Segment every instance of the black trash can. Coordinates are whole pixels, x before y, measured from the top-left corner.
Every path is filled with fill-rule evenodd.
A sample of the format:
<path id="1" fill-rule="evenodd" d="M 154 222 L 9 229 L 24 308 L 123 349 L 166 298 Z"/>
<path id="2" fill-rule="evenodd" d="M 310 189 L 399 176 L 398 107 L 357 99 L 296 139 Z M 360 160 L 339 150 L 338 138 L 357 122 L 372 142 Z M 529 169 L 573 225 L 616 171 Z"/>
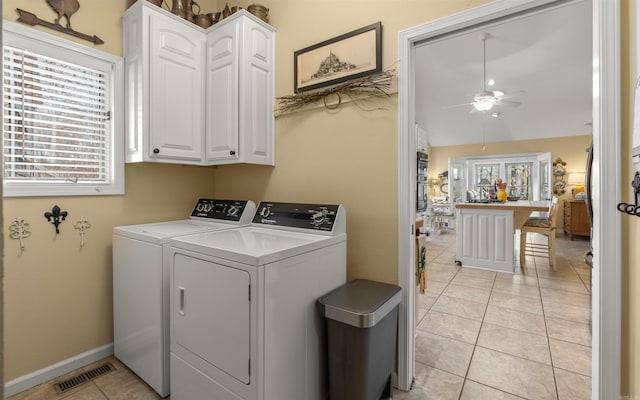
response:
<path id="1" fill-rule="evenodd" d="M 368 400 L 391 399 L 393 391 L 393 375 L 395 363 L 398 311 L 398 305 L 401 299 L 401 287 L 368 280 L 359 279 L 350 282 L 332 291 L 318 300 L 320 311 L 327 321 L 329 384 L 330 400 Z"/>

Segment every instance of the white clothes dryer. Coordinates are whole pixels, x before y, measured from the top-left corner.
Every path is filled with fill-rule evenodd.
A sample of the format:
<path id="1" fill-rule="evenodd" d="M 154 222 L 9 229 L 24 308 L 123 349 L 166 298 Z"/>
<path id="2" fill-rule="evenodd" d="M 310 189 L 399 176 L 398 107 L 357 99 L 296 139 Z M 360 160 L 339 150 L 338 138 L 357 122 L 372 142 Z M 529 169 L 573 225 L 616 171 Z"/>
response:
<path id="1" fill-rule="evenodd" d="M 172 239 L 167 254 L 170 266 L 171 294 L 171 343 L 170 350 L 172 398 L 183 400 L 215 399 L 220 400 L 319 400 L 327 397 L 325 322 L 317 309 L 315 300 L 346 282 L 346 217 L 344 207 L 337 205 L 275 203 L 261 202 L 250 226 L 224 231 L 185 236 Z"/>
<path id="2" fill-rule="evenodd" d="M 170 239 L 182 235 L 225 230 L 249 224 L 255 212 L 255 203 L 250 201 L 199 199 L 194 208 L 189 219 L 138 225 L 115 227 L 113 233 L 113 296 L 114 318 L 114 355 L 148 384 L 163 398 L 170 394 L 169 356 L 169 265 L 163 259 L 163 247 L 168 245 Z"/>

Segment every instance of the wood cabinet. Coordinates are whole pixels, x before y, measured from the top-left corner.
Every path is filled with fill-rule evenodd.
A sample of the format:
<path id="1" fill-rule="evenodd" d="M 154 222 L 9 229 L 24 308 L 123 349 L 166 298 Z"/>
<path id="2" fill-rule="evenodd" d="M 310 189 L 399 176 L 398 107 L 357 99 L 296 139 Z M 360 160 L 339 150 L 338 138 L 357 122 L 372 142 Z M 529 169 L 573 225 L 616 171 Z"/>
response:
<path id="1" fill-rule="evenodd" d="M 126 11 L 123 17 L 123 52 L 125 60 L 126 126 L 126 162 L 158 162 L 205 165 L 245 162 L 274 165 L 274 76 L 275 34 L 273 28 L 243 10 L 206 30 L 145 1 L 138 1 Z"/>
<path id="2" fill-rule="evenodd" d="M 564 202 L 564 228 L 563 228 L 565 235 L 569 235 L 571 240 L 573 240 L 573 236 L 590 236 L 590 224 L 586 208 L 586 205 L 584 201 L 577 201 L 573 200 Z"/>

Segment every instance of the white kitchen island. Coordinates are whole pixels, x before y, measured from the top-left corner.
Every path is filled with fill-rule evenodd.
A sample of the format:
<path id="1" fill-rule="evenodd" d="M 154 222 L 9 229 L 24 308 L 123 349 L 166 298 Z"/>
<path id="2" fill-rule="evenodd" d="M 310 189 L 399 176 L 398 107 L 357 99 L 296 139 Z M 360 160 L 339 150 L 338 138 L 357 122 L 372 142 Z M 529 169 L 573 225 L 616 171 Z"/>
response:
<path id="1" fill-rule="evenodd" d="M 456 248 L 456 261 L 466 267 L 485 269 L 500 272 L 514 273 L 516 265 L 514 254 L 515 250 L 515 232 L 522 227 L 527 218 L 535 211 L 548 211 L 549 203 L 545 201 L 518 201 L 516 202 L 494 203 L 462 203 L 456 204 L 457 239 Z"/>

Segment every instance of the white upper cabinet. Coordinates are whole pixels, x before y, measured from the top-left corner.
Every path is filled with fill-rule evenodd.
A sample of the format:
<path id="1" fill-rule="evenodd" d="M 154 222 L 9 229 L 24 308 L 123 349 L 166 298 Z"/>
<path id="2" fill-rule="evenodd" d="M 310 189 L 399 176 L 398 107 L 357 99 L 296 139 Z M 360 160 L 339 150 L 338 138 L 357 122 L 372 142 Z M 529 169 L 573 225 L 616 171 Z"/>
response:
<path id="1" fill-rule="evenodd" d="M 206 102 L 206 127 L 207 145 L 206 156 L 208 160 L 218 160 L 225 161 L 238 160 L 238 130 L 239 122 L 238 118 L 239 110 L 239 31 L 240 26 L 236 24 L 224 24 L 215 33 L 209 32 L 206 48 L 207 57 L 206 70 L 207 79 Z"/>
<path id="2" fill-rule="evenodd" d="M 239 162 L 274 165 L 274 121 L 273 110 L 275 37 L 273 29 L 268 25 L 248 16 L 248 13 L 241 12 L 224 20 L 207 33 L 206 66 L 207 81 L 206 102 L 206 124 L 207 160 L 217 164 Z"/>
<path id="3" fill-rule="evenodd" d="M 204 89 L 202 83 L 202 58 L 203 38 L 199 32 L 185 28 L 180 21 L 169 19 L 162 15 L 150 15 L 150 95 L 149 100 L 150 158 L 200 161 L 202 156 L 204 123 L 203 114 Z"/>
<path id="4" fill-rule="evenodd" d="M 209 165 L 236 163 L 274 164 L 274 70 L 275 34 L 272 28 L 244 10 L 205 30 L 145 1 L 138 1 L 123 15 L 123 49 L 126 67 L 127 135 L 127 163 L 141 161 Z"/>

